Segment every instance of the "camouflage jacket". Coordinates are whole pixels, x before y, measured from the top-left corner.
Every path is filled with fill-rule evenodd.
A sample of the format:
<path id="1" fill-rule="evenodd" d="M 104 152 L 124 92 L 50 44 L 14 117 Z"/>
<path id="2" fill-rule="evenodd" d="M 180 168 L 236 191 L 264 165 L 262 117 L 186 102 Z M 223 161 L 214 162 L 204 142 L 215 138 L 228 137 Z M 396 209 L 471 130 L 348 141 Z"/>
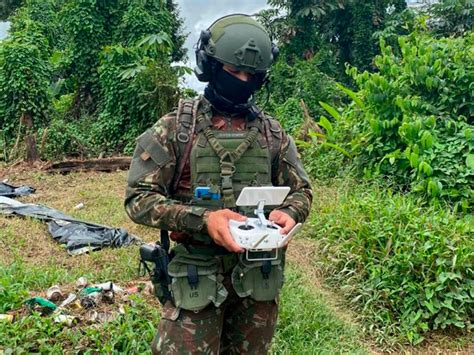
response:
<path id="1" fill-rule="evenodd" d="M 173 191 L 173 182 L 176 176 L 176 171 L 180 165 L 177 156 L 178 149 L 176 136 L 177 118 L 177 111 L 173 111 L 159 119 L 156 124 L 137 139 L 138 144 L 133 157 L 128 177 L 128 186 L 126 190 L 125 209 L 131 219 L 137 223 L 172 231 L 188 233 L 199 232 L 206 232 L 203 215 L 207 210 L 202 207 L 186 205 L 186 196 L 192 197 L 190 189 L 190 174 L 189 161 L 184 167 L 177 191 Z M 297 222 L 303 222 L 308 216 L 312 200 L 312 192 L 309 180 L 298 157 L 296 147 L 292 138 L 281 130 L 281 144 L 272 164 L 272 182 L 274 186 L 288 186 L 292 189 L 283 204 L 278 209 L 287 213 Z M 235 117 L 227 121 L 221 116 L 214 115 L 212 121 L 215 129 L 245 129 L 245 119 Z M 276 120 L 266 117 L 274 125 L 280 125 Z M 210 105 L 204 98 L 201 106 Z M 145 136 L 147 137 L 146 144 L 142 144 Z"/>

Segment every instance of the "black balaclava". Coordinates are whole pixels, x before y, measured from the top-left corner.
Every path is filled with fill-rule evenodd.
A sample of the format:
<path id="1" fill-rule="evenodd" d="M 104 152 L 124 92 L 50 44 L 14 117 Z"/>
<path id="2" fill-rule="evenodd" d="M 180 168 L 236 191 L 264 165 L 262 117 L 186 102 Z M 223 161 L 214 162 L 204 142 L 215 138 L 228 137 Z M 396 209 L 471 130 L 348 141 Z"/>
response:
<path id="1" fill-rule="evenodd" d="M 253 75 L 249 81 L 243 81 L 223 69 L 221 65 L 215 68 L 213 77 L 205 89 L 204 95 L 217 110 L 233 114 L 246 114 L 253 111 L 251 108 L 255 105 L 252 99 L 252 95 L 259 87 L 262 79 L 260 75 Z"/>

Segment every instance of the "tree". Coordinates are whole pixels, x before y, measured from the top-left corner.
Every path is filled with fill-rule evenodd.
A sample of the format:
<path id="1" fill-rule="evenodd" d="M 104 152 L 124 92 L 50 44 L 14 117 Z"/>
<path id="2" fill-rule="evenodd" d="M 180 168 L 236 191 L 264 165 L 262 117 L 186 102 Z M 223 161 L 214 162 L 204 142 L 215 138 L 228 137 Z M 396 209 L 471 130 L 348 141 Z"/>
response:
<path id="1" fill-rule="evenodd" d="M 472 31 L 474 23 L 474 0 L 441 0 L 430 5 L 427 12 L 430 17 L 428 24 L 433 32 L 440 36 L 450 36 L 448 35 L 460 36 L 470 31 Z"/>
<path id="2" fill-rule="evenodd" d="M 6 21 L 11 14 L 19 7 L 21 6 L 22 0 L 2 0 L 2 2 L 0 2 L 0 21 Z"/>
<path id="3" fill-rule="evenodd" d="M 378 41 L 372 34 L 383 29 L 386 21 L 406 8 L 405 0 L 370 0 L 366 1 L 346 0 L 272 0 L 268 2 L 286 14 L 281 16 L 268 11 L 262 15 L 267 17 L 267 22 L 271 27 L 275 22 L 280 33 L 276 36 L 283 46 L 283 53 L 288 62 L 298 58 L 310 59 L 317 52 L 322 50 L 329 51 L 333 57 L 333 66 L 328 66 L 327 74 L 343 79 L 345 78 L 345 64 L 348 63 L 364 70 L 374 70 L 373 59 L 378 52 Z M 334 66 L 338 67 L 334 72 Z M 273 15 L 270 19 L 268 15 Z"/>

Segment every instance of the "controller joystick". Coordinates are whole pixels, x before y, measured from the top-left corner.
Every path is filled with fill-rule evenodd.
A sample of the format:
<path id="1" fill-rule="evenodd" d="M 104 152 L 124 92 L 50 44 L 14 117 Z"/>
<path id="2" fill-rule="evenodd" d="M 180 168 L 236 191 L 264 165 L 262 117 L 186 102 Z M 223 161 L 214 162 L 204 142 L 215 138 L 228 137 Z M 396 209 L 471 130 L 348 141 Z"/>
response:
<path id="1" fill-rule="evenodd" d="M 265 218 L 264 209 L 265 204 L 277 206 L 283 202 L 290 190 L 290 187 L 247 187 L 242 190 L 236 203 L 239 206 L 256 206 L 254 213 L 257 218 L 248 218 L 245 222 L 240 222 L 233 220 L 229 221 L 230 232 L 237 244 L 246 250 L 248 260 L 272 260 L 278 258 L 278 250 L 286 245 L 301 227 L 300 223 L 295 226 L 288 234 L 281 234 L 281 227 L 268 220 Z M 249 256 L 249 252 L 273 251 L 276 250 L 275 257 L 269 258 L 264 258 L 260 257 L 252 259 Z"/>

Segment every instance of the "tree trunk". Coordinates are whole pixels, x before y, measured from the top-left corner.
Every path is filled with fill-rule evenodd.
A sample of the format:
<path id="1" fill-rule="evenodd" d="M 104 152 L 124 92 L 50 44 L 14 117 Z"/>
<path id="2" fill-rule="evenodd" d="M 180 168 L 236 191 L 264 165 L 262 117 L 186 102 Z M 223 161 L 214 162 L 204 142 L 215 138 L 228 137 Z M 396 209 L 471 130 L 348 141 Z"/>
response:
<path id="1" fill-rule="evenodd" d="M 21 124 L 25 126 L 26 130 L 25 134 L 26 156 L 26 161 L 29 163 L 33 163 L 39 160 L 39 156 L 36 144 L 36 138 L 33 125 L 33 118 L 31 112 L 24 112 L 20 118 Z"/>

